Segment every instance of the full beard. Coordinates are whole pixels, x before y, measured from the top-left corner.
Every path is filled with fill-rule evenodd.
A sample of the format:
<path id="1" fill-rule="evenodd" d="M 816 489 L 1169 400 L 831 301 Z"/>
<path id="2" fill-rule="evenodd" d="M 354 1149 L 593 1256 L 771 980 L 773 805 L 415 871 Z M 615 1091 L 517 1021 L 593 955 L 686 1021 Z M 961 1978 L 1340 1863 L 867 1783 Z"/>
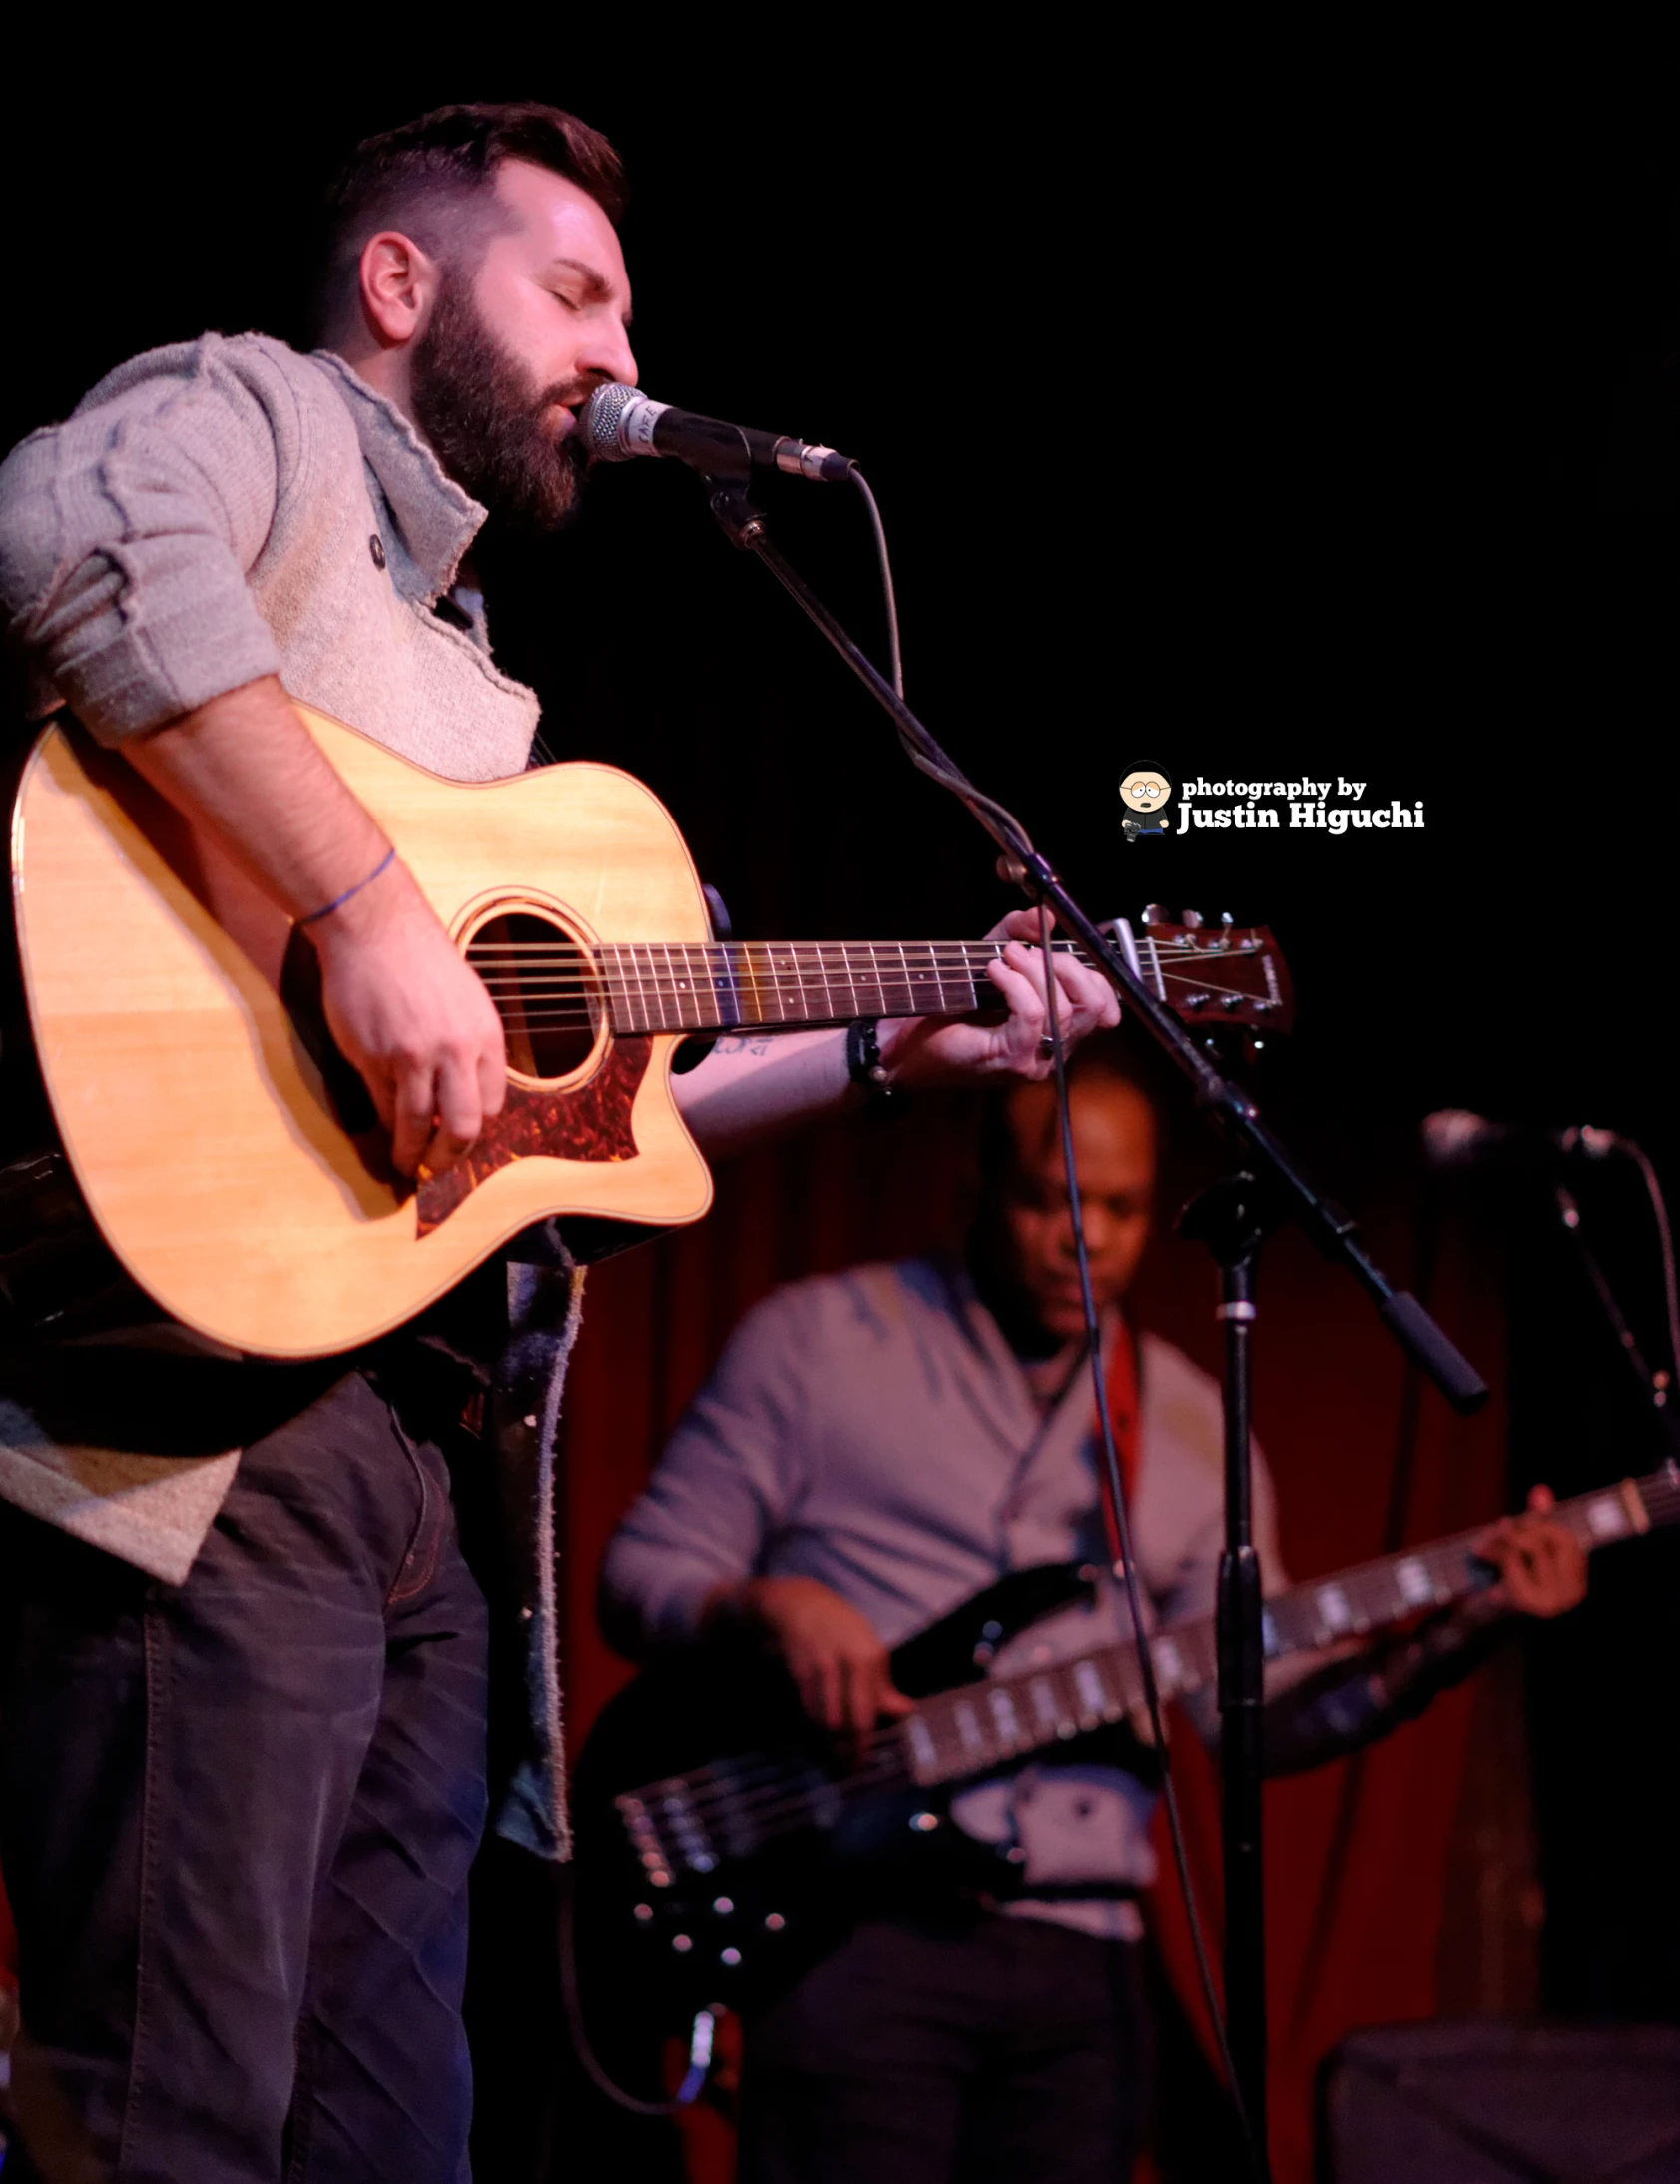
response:
<path id="1" fill-rule="evenodd" d="M 555 442 L 543 428 L 542 417 L 552 406 L 590 391 L 582 382 L 535 392 L 529 376 L 498 342 L 477 312 L 468 284 L 449 273 L 413 355 L 411 388 L 415 419 L 446 473 L 498 518 L 522 530 L 548 532 L 560 527 L 576 509 L 587 464 L 586 448 L 579 433 Z"/>

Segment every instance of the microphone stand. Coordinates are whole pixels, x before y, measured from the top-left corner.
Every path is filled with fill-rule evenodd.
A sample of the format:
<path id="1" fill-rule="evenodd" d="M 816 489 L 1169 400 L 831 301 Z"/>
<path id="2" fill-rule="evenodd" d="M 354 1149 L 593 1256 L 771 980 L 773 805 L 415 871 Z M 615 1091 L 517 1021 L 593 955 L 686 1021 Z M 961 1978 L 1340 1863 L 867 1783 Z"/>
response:
<path id="1" fill-rule="evenodd" d="M 1396 1290 L 1360 1245 L 1352 1218 L 1316 1191 L 1262 1120 L 1255 1104 L 1147 986 L 1109 934 L 1085 912 L 1009 812 L 972 784 L 770 539 L 764 515 L 745 497 L 751 464 L 744 445 L 739 456 L 723 448 L 707 479 L 713 513 L 733 545 L 754 555 L 796 602 L 893 721 L 912 764 L 957 796 L 999 847 L 998 871 L 1050 911 L 1190 1082 L 1198 1103 L 1234 1145 L 1234 1172 L 1187 1208 L 1182 1232 L 1207 1244 L 1221 1270 L 1220 1317 L 1226 1336 L 1225 1426 L 1226 1543 L 1220 1566 L 1217 1629 L 1222 1730 L 1226 2011 L 1238 2093 L 1261 2174 L 1268 2173 L 1265 2121 L 1266 2032 L 1261 1828 L 1263 1637 L 1260 1569 L 1252 1535 L 1251 1363 L 1254 1264 L 1263 1236 L 1287 1217 L 1296 1220 L 1326 1257 L 1343 1266 L 1368 1293 L 1389 1330 L 1460 1414 L 1484 1403 L 1488 1388 L 1413 1295 Z"/>
<path id="2" fill-rule="evenodd" d="M 1572 1193 L 1561 1182 L 1552 1187 L 1552 1201 L 1560 1224 L 1574 1249 L 1623 1356 L 1648 1405 L 1669 1463 L 1680 1459 L 1680 1418 L 1670 1404 L 1673 1387 L 1666 1374 L 1659 1378 L 1646 1360 L 1602 1266 L 1586 1238 L 1580 1209 Z"/>

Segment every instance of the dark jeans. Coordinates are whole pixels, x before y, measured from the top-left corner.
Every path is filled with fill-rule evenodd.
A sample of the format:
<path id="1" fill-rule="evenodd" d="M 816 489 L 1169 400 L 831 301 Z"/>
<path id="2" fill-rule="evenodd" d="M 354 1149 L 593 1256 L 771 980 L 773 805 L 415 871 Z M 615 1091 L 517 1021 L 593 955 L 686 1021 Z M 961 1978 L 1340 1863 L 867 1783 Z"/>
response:
<path id="1" fill-rule="evenodd" d="M 166 2184 L 465 2184 L 471 2090 L 459 2010 L 466 1952 L 466 1883 L 485 1816 L 485 1608 L 458 1550 L 444 1458 L 356 1373 L 253 1446 L 185 1585 L 171 1588 L 9 1509 L 0 1514 L 0 1857 L 19 1926 L 25 2035 L 16 2059 L 16 2103 L 30 2156 L 45 2178 Z"/>
<path id="2" fill-rule="evenodd" d="M 875 1920 L 864 1925 L 746 2028 L 741 2184 L 1125 2184 L 1141 2134 L 1147 2095 L 1147 2045 L 1138 1949 L 1038 1921 L 981 1915 L 961 1922 Z"/>

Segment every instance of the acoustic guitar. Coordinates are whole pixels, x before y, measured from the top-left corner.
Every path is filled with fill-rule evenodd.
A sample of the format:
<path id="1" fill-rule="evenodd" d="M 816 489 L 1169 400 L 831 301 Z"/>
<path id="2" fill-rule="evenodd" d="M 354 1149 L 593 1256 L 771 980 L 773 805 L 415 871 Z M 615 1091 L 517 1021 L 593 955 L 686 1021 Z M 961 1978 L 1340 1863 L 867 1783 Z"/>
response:
<path id="1" fill-rule="evenodd" d="M 131 1281 L 185 1325 L 240 1350 L 295 1359 L 350 1349 L 406 1322 L 524 1228 L 553 1216 L 652 1230 L 696 1220 L 711 1203 L 711 1177 L 680 1116 L 669 1085 L 674 1050 L 691 1033 L 794 1030 L 875 1016 L 986 1014 L 997 1002 L 984 968 L 1002 942 L 731 942 L 714 938 L 703 890 L 676 824 L 648 789 L 613 767 L 573 762 L 482 785 L 445 782 L 337 721 L 297 708 L 325 755 L 383 828 L 501 1011 L 510 1056 L 507 1105 L 459 1167 L 411 1182 L 395 1173 L 364 1088 L 325 1031 L 313 947 L 251 881 L 119 758 L 63 719 L 45 729 L 24 765 L 11 827 L 16 936 L 34 1046 L 64 1158 L 41 1156 L 22 1182 L 60 1195 L 71 1181 Z M 1139 968 L 1159 996 L 1188 1018 L 1287 1029 L 1288 979 L 1268 932 L 1154 924 L 1133 942 Z"/>

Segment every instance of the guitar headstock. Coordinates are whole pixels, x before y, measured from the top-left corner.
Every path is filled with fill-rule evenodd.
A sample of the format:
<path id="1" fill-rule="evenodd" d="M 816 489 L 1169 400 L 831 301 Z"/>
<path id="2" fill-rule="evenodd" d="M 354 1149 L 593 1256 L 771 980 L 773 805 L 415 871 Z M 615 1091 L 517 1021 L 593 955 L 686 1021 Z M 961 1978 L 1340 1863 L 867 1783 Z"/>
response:
<path id="1" fill-rule="evenodd" d="M 1268 927 L 1237 928 L 1227 916 L 1212 924 L 1192 909 L 1184 911 L 1175 923 L 1158 903 L 1148 906 L 1138 928 L 1121 918 L 1113 927 L 1124 953 L 1152 992 L 1186 1021 L 1211 1027 L 1230 1023 L 1251 1032 L 1277 1034 L 1290 1030 L 1293 1020 L 1293 989 L 1285 961 Z"/>

